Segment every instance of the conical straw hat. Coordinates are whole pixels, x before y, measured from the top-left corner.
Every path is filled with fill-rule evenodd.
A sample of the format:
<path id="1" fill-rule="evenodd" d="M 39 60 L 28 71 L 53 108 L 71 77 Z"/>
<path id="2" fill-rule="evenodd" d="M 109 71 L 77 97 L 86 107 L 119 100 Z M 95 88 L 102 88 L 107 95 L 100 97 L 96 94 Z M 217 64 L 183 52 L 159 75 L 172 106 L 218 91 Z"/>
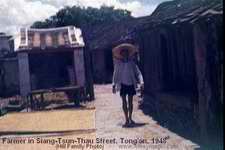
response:
<path id="1" fill-rule="evenodd" d="M 129 57 L 131 57 L 137 52 L 138 52 L 137 46 L 136 48 L 134 45 L 128 43 L 124 43 L 122 44 L 121 44 L 113 48 L 112 53 L 113 51 L 113 55 L 115 58 L 122 59 L 123 59 L 123 56 L 121 55 L 121 51 L 126 49 L 127 51 L 128 49 Z"/>

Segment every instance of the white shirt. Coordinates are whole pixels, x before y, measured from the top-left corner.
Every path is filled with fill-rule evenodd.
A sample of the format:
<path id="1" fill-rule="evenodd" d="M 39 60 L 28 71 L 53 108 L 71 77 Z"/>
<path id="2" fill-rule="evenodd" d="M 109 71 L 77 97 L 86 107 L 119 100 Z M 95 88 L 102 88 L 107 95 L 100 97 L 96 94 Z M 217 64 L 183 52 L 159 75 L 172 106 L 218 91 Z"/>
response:
<path id="1" fill-rule="evenodd" d="M 137 83 L 143 84 L 143 78 L 141 73 L 137 65 L 131 60 L 125 63 L 125 62 L 120 60 L 114 59 L 114 66 L 113 81 L 113 85 L 115 85 L 117 90 L 121 89 L 120 88 L 121 83 L 124 84 L 129 85 L 135 85 L 133 86 L 137 87 Z"/>
<path id="2" fill-rule="evenodd" d="M 130 66 L 128 62 L 122 62 L 124 63 L 122 72 L 121 83 L 127 85 L 133 85 L 134 83 L 133 84 L 132 74 L 132 70 L 133 72 L 131 65 Z"/>

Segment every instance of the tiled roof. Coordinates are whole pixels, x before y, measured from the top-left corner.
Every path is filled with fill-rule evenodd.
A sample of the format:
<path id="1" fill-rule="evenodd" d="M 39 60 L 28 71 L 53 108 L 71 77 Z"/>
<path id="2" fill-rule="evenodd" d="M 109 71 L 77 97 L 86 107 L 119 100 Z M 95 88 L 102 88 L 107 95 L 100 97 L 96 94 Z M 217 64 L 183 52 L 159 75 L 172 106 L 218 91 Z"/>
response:
<path id="1" fill-rule="evenodd" d="M 158 25 L 164 25 L 169 24 L 171 25 L 183 22 L 187 22 L 192 23 L 199 20 L 201 18 L 203 18 L 218 15 L 220 16 L 223 15 L 223 9 L 222 0 L 174 0 L 172 1 L 164 2 L 158 6 L 156 10 L 149 16 L 138 18 L 134 18 L 127 20 L 123 20 L 119 22 L 93 27 L 89 29 L 85 30 L 85 36 L 87 43 L 91 49 L 108 49 L 118 43 L 124 39 L 128 36 L 132 36 L 132 33 L 144 29 L 148 28 L 153 28 Z"/>
<path id="2" fill-rule="evenodd" d="M 117 22 L 116 22 L 109 24 L 105 24 L 95 27 L 93 27 L 87 30 L 85 30 L 85 39 L 90 49 L 94 50 L 95 49 L 99 49 L 110 48 L 110 46 L 114 46 L 122 41 L 124 41 L 133 29 L 142 22 L 149 17 L 141 17 L 139 18 L 134 18 Z"/>
<path id="3" fill-rule="evenodd" d="M 21 28 L 19 35 L 17 38 L 18 43 L 19 43 L 16 49 L 15 48 L 16 51 L 27 50 L 31 50 L 42 49 L 42 50 L 50 48 L 69 47 L 84 47 L 84 43 L 81 30 L 80 29 L 73 26 L 65 26 L 67 27 L 53 28 L 43 29 L 25 28 Z"/>
<path id="4" fill-rule="evenodd" d="M 201 18 L 209 18 L 209 17 L 218 15 L 221 16 L 223 15 L 223 4 L 222 0 L 175 0 L 173 1 L 165 2 L 158 6 L 149 19 L 145 24 L 150 27 L 151 27 L 162 24 L 175 24 L 183 22 L 188 22 L 193 23 Z"/>

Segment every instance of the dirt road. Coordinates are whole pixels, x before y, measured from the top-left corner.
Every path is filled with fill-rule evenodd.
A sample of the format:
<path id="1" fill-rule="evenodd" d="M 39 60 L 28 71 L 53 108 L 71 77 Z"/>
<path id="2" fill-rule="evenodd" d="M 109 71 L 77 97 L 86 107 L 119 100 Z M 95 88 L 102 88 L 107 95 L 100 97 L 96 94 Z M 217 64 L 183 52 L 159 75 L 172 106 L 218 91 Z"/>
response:
<path id="1" fill-rule="evenodd" d="M 192 150 L 199 146 L 192 142 L 183 138 L 167 129 L 162 127 L 150 117 L 144 114 L 138 107 L 140 100 L 141 99 L 136 96 L 134 100 L 134 107 L 133 118 L 136 123 L 134 126 L 127 128 L 123 128 L 124 118 L 121 105 L 121 100 L 119 94 L 112 94 L 111 89 L 111 85 L 96 85 L 95 90 L 96 100 L 86 105 L 95 106 L 95 109 L 81 109 L 74 108 L 70 109 L 24 113 L 8 114 L 0 118 L 0 150 L 14 150 L 15 148 L 19 150 L 41 149 L 52 150 L 62 150 L 69 149 L 82 150 L 86 149 L 91 150 L 123 150 L 127 149 L 146 150 Z M 67 140 L 65 145 L 60 139 Z M 46 132 L 46 134 L 40 134 L 38 131 Z M 81 138 L 85 140 L 79 142 Z M 5 135 L 5 133 L 10 133 L 9 135 Z M 31 144 L 27 141 L 31 140 Z M 28 132 L 24 130 L 30 130 Z"/>
<path id="2" fill-rule="evenodd" d="M 137 123 L 134 127 L 128 128 L 123 128 L 122 126 L 125 121 L 123 112 L 121 107 L 122 103 L 120 98 L 119 93 L 115 94 L 112 94 L 111 85 L 102 85 L 95 87 L 96 99 L 95 103 L 96 111 L 96 124 L 97 130 L 96 137 L 102 137 L 106 139 L 111 139 L 116 138 L 117 144 L 106 145 L 106 149 L 118 149 L 124 146 L 125 139 L 128 139 L 129 143 L 125 145 L 125 149 L 153 149 L 159 147 L 162 149 L 170 149 L 168 148 L 179 150 L 190 150 L 198 147 L 197 145 L 188 140 L 183 138 L 176 134 L 164 128 L 157 124 L 151 117 L 147 116 L 138 108 L 138 104 L 142 100 L 136 96 L 134 100 L 134 105 L 133 120 Z M 137 141 L 144 140 L 148 140 L 149 144 L 129 144 L 133 141 L 134 143 L 136 139 Z"/>

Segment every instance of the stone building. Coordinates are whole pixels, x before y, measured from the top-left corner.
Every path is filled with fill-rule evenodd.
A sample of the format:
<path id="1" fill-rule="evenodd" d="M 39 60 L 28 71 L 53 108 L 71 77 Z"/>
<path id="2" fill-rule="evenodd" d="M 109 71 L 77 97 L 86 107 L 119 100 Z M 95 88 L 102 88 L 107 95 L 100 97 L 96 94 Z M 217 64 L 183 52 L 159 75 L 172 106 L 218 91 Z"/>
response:
<path id="1" fill-rule="evenodd" d="M 19 42 L 18 48 L 17 46 L 15 50 L 17 52 L 18 62 L 20 93 L 21 95 L 25 96 L 33 90 L 53 88 L 69 86 L 77 85 L 86 88 L 86 94 L 93 100 L 93 88 L 91 72 L 86 68 L 90 66 L 89 61 L 89 57 L 88 53 L 85 49 L 85 45 L 83 39 L 82 34 L 80 29 L 73 26 L 68 26 L 66 27 L 54 28 L 46 29 L 42 29 L 22 28 L 20 31 L 20 36 L 17 37 Z"/>
<path id="2" fill-rule="evenodd" d="M 149 107 L 146 111 L 150 111 L 153 116 L 170 129 L 186 137 L 193 138 L 196 142 L 208 144 L 211 146 L 222 145 L 223 136 L 221 132 L 223 129 L 222 120 L 223 112 L 223 88 L 222 84 L 223 76 L 223 27 L 223 7 L 222 2 L 218 0 L 212 1 L 197 1 L 191 0 L 187 1 L 177 0 L 175 1 L 162 3 L 151 16 L 149 20 L 139 26 L 134 30 L 136 39 L 140 47 L 141 69 L 144 76 L 145 86 L 145 103 L 149 103 Z M 154 113 L 159 114 L 154 116 Z"/>

